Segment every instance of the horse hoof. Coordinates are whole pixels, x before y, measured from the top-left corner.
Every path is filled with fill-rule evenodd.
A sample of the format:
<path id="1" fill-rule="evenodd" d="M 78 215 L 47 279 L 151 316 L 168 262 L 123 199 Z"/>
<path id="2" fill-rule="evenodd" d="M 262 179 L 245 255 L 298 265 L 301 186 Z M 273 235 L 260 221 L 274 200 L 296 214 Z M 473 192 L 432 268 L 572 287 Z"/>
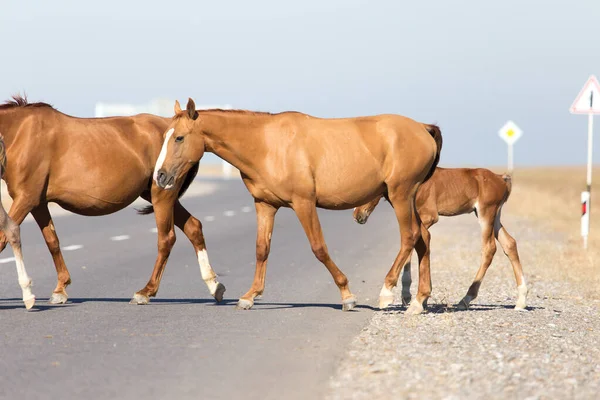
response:
<path id="1" fill-rule="evenodd" d="M 236 306 L 236 309 L 243 310 L 247 310 L 251 309 L 254 303 L 253 302 L 253 301 L 241 298 L 240 298 Z"/>
<path id="2" fill-rule="evenodd" d="M 132 299 L 129 304 L 144 305 L 148 304 L 150 300 L 149 297 L 138 293 L 135 293 Z"/>
<path id="3" fill-rule="evenodd" d="M 422 305 L 415 300 L 416 301 L 411 302 L 408 308 L 405 313 L 408 315 L 417 315 L 423 313 L 424 309 Z"/>
<path id="4" fill-rule="evenodd" d="M 226 290 L 225 286 L 223 284 L 219 283 L 218 282 L 216 290 L 213 296 L 215 299 L 217 303 L 219 303 L 223 301 L 223 297 Z"/>
<path id="5" fill-rule="evenodd" d="M 456 308 L 459 310 L 464 311 L 468 310 L 468 309 L 470 305 L 470 301 L 465 297 L 456 305 Z"/>
<path id="6" fill-rule="evenodd" d="M 412 299 L 412 296 L 410 296 L 404 297 L 403 295 L 402 300 L 402 305 L 406 307 L 407 305 L 408 307 Z"/>
<path id="7" fill-rule="evenodd" d="M 356 304 L 356 299 L 353 295 L 352 297 L 345 299 L 342 302 L 342 311 L 349 311 L 355 308 Z"/>
<path id="8" fill-rule="evenodd" d="M 35 302 L 35 297 L 32 297 L 32 298 L 25 300 L 24 301 L 25 306 L 27 310 L 31 309 L 34 306 Z"/>
<path id="9" fill-rule="evenodd" d="M 48 302 L 51 304 L 65 304 L 67 301 L 68 297 L 66 294 L 62 293 L 52 293 L 52 294 Z"/>
<path id="10" fill-rule="evenodd" d="M 519 311 L 527 311 L 525 303 L 517 303 L 515 307 L 514 306 L 514 310 Z"/>
<path id="11" fill-rule="evenodd" d="M 394 303 L 394 296 L 380 296 L 379 301 L 379 308 L 381 309 L 385 309 L 387 308 Z"/>

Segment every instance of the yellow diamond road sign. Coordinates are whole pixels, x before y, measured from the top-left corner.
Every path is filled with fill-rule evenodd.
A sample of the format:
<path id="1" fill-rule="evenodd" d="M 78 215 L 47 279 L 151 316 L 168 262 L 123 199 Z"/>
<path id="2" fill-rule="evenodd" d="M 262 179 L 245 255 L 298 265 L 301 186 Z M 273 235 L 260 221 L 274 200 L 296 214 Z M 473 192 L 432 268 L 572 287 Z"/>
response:
<path id="1" fill-rule="evenodd" d="M 512 121 L 508 121 L 499 131 L 499 136 L 508 144 L 513 144 L 522 136 L 522 132 L 520 128 Z"/>

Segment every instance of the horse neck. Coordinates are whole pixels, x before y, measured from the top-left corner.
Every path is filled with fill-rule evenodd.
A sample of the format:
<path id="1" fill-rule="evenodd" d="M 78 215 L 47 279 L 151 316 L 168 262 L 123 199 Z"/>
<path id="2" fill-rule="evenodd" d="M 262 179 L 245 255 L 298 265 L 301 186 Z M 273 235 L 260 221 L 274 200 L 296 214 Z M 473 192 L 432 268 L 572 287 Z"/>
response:
<path id="1" fill-rule="evenodd" d="M 256 151 L 257 145 L 262 142 L 261 134 L 264 126 L 270 116 L 269 114 L 259 114 L 240 112 L 209 112 L 200 114 L 200 125 L 205 141 L 206 151 L 213 153 L 226 161 L 238 169 L 243 173 L 248 173 L 255 169 Z"/>
<path id="2" fill-rule="evenodd" d="M 28 109 L 20 107 L 16 107 L 14 108 L 4 109 L 0 109 L 0 134 L 2 134 L 5 140 L 6 148 L 10 147 L 10 145 L 22 122 L 27 116 L 31 115 L 32 112 L 38 111 L 34 109 Z"/>

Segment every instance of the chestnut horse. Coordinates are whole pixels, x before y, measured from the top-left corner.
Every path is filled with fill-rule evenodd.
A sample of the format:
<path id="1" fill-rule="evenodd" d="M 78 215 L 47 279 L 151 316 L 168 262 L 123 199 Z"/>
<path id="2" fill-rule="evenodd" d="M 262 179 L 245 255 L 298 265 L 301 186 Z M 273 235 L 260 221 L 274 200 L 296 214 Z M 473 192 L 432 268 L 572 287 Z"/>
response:
<path id="1" fill-rule="evenodd" d="M 427 260 L 428 254 L 423 237 L 428 237 L 428 231 L 422 229 L 414 210 L 414 197 L 418 187 L 434 169 L 438 161 L 442 143 L 441 133 L 436 126 L 423 124 L 399 115 L 384 115 L 356 118 L 322 119 L 296 112 L 273 114 L 234 110 L 197 111 L 193 100 L 189 99 L 186 110 L 182 111 L 177 101 L 175 105 L 175 115 L 166 133 L 162 150 L 155 167 L 155 180 L 161 188 L 176 189 L 192 165 L 201 159 L 205 151 L 214 153 L 240 170 L 243 182 L 254 198 L 257 215 L 256 270 L 252 287 L 238 300 L 238 308 L 248 309 L 253 306 L 255 298 L 264 292 L 267 263 L 275 214 L 280 207 L 288 207 L 293 209 L 305 231 L 314 254 L 328 269 L 340 291 L 342 299 L 342 310 L 351 310 L 357 302 L 349 288 L 347 279 L 330 257 L 323 236 L 316 207 L 337 210 L 348 209 L 369 201 L 385 192 L 394 206 L 401 233 L 401 248 L 393 265 L 386 277 L 380 296 L 380 307 L 387 307 L 393 300 L 392 288 L 397 284 L 400 269 L 417 243 L 418 254 Z M 422 303 L 430 296 L 431 286 L 427 262 L 421 262 L 419 291 L 410 313 L 422 312 Z M 159 234 L 169 235 L 171 231 L 159 229 Z"/>
<path id="2" fill-rule="evenodd" d="M 163 141 L 162 136 L 171 119 L 147 114 L 125 117 L 93 118 L 76 118 L 62 113 L 45 103 L 28 103 L 25 98 L 16 96 L 11 100 L 0 106 L 0 131 L 5 135 L 8 160 L 4 178 L 13 201 L 8 215 L 19 225 L 30 211 L 39 226 L 56 267 L 58 282 L 49 303 L 63 303 L 67 301 L 66 286 L 72 282 L 61 252 L 59 242 L 48 208 L 48 202 L 55 202 L 68 211 L 87 216 L 106 215 L 123 209 L 139 197 L 152 202 L 157 219 L 170 212 L 177 226 L 182 229 L 191 242 L 199 261 L 202 278 L 217 301 L 222 300 L 225 289 L 217 280 L 208 260 L 201 224 L 177 201 L 197 173 L 197 165 L 189 171 L 179 192 L 167 193 L 153 185 L 152 174 Z M 161 276 L 152 276 L 146 287 L 134 295 L 133 303 L 144 304 L 157 293 Z M 159 239 L 156 265 L 164 266 L 169 255 L 166 246 Z M 140 213 L 152 213 L 151 206 Z M 1 249 L 5 248 L 6 240 L 2 237 Z"/>
<path id="3" fill-rule="evenodd" d="M 9 217 L 1 202 L 0 197 L 0 229 L 8 239 L 13 251 L 16 264 L 19 284 L 22 290 L 23 299 L 26 309 L 31 309 L 35 302 L 35 297 L 31 292 L 32 281 L 26 272 L 21 249 L 20 227 Z M 3 175 L 6 165 L 6 155 L 4 139 L 0 133 L 0 176 Z"/>
<path id="4" fill-rule="evenodd" d="M 515 240 L 504 227 L 501 221 L 501 210 L 511 192 L 511 178 L 508 174 L 498 175 L 487 169 L 455 169 L 437 168 L 430 179 L 419 187 L 416 197 L 416 208 L 423 224 L 428 228 L 437 222 L 440 216 L 455 216 L 474 212 L 478 219 L 481 228 L 482 248 L 481 264 L 475 278 L 466 295 L 457 306 L 462 309 L 467 309 L 472 301 L 477 297 L 479 289 L 486 272 L 492 261 L 496 250 L 495 237 L 499 242 L 511 263 L 516 280 L 518 296 L 515 310 L 525 310 L 528 291 L 522 269 Z M 355 209 L 353 215 L 356 222 L 364 225 L 382 197 L 380 196 L 368 203 Z M 402 300 L 405 305 L 410 301 L 410 262 L 406 263 L 402 279 Z"/>

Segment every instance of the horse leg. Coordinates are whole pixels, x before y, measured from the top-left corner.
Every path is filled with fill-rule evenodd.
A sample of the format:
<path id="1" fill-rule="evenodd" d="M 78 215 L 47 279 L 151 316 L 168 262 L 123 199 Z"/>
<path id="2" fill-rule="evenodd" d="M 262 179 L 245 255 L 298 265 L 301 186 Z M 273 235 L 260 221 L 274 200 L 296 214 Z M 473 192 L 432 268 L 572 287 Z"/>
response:
<path id="1" fill-rule="evenodd" d="M 354 308 L 356 304 L 356 297 L 350 292 L 347 278 L 332 260 L 329 255 L 322 231 L 316 208 L 315 201 L 293 201 L 293 208 L 303 227 L 311 246 L 312 251 L 318 260 L 324 264 L 329 271 L 340 291 L 342 299 L 342 311 L 348 311 Z"/>
<path id="2" fill-rule="evenodd" d="M 35 297 L 31 291 L 32 281 L 26 271 L 23 259 L 21 247 L 20 227 L 9 218 L 4 208 L 0 204 L 0 226 L 2 227 L 2 231 L 5 235 L 13 250 L 15 258 L 19 284 L 22 290 L 23 299 L 26 309 L 31 309 L 35 302 Z"/>
<path id="3" fill-rule="evenodd" d="M 412 283 L 411 270 L 411 263 L 409 259 L 404 266 L 401 279 L 402 287 L 402 306 L 408 306 L 410 302 L 412 297 L 410 291 L 410 287 Z"/>
<path id="4" fill-rule="evenodd" d="M 265 285 L 266 268 L 270 247 L 275 215 L 278 209 L 266 203 L 255 200 L 255 204 L 257 219 L 256 259 L 256 267 L 254 279 L 251 287 L 248 292 L 241 297 L 238 302 L 237 308 L 242 309 L 249 309 L 253 306 L 255 298 L 263 293 Z"/>
<path id="5" fill-rule="evenodd" d="M 174 228 L 174 205 L 177 200 L 177 190 L 168 191 L 160 189 L 153 184 L 152 187 L 152 199 L 157 227 L 158 241 L 158 253 L 152 274 L 148 282 L 144 288 L 134 294 L 130 304 L 137 304 L 141 305 L 149 303 L 149 298 L 155 296 L 158 290 L 160 283 L 168 258 L 176 240 Z"/>
<path id="6" fill-rule="evenodd" d="M 60 249 L 60 245 L 51 216 L 49 212 L 47 204 L 44 203 L 33 209 L 31 213 L 40 229 L 53 260 L 57 274 L 57 285 L 49 299 L 49 303 L 54 304 L 62 304 L 66 303 L 68 296 L 66 292 L 66 288 L 71 282 L 71 278 Z"/>
<path id="7" fill-rule="evenodd" d="M 515 240 L 506 230 L 500 221 L 501 210 L 500 209 L 495 219 L 494 230 L 495 237 L 501 245 L 505 254 L 509 259 L 513 268 L 514 273 L 517 285 L 518 298 L 515 306 L 515 310 L 525 310 L 528 291 L 517 249 L 517 244 Z"/>
<path id="8" fill-rule="evenodd" d="M 415 245 L 417 235 L 413 228 L 414 210 L 413 206 L 414 202 L 412 198 L 406 196 L 406 192 L 398 189 L 392 190 L 388 189 L 388 194 L 399 224 L 401 244 L 399 252 L 391 268 L 386 276 L 379 298 L 379 308 L 383 309 L 386 308 L 394 302 L 394 295 L 392 290 L 397 284 L 401 268 L 406 264 Z M 419 302 L 425 301 L 429 294 L 421 292 L 421 284 L 419 284 L 419 294 L 416 296 Z M 415 301 L 412 301 L 410 309 L 414 310 Z"/>
<path id="9" fill-rule="evenodd" d="M 458 309 L 467 310 L 472 300 L 476 298 L 483 279 L 491 263 L 496 251 L 496 247 L 494 235 L 494 223 L 497 211 L 497 207 L 478 208 L 478 218 L 482 231 L 481 235 L 482 243 L 482 255 L 481 264 L 476 274 L 476 276 L 467 293 L 457 306 Z"/>
<path id="10" fill-rule="evenodd" d="M 192 244 L 196 253 L 198 259 L 201 275 L 211 294 L 215 298 L 217 302 L 222 302 L 225 290 L 225 286 L 218 282 L 216 274 L 210 264 L 206 248 L 205 240 L 203 234 L 201 222 L 190 214 L 179 201 L 176 201 L 174 211 L 174 222 L 186 235 Z"/>

